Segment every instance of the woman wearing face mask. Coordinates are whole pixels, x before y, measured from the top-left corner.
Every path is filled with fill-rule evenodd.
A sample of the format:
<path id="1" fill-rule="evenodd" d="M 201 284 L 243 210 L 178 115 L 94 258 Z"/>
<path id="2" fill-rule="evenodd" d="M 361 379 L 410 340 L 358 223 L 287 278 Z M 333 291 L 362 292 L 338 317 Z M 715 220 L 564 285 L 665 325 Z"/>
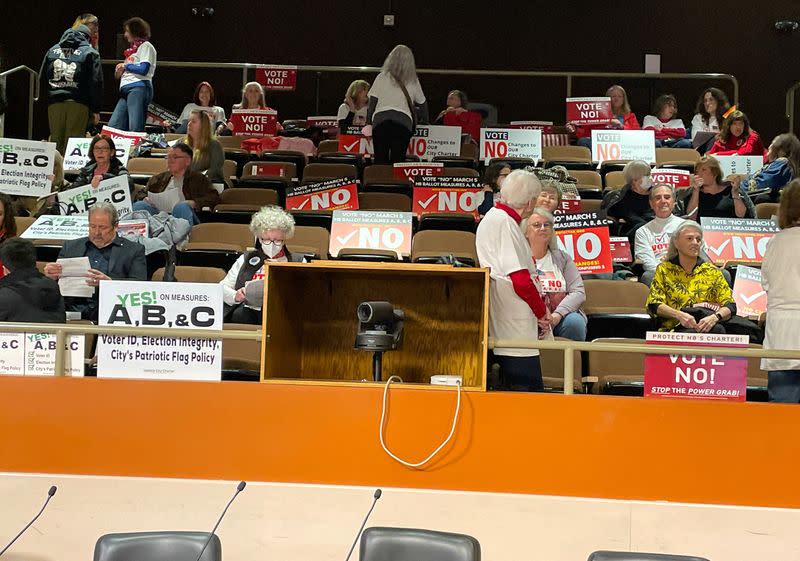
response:
<path id="1" fill-rule="evenodd" d="M 239 257 L 221 282 L 225 307 L 223 316 L 225 322 L 236 323 L 261 324 L 262 311 L 260 306 L 247 303 L 246 284 L 252 281 L 263 281 L 265 274 L 265 264 L 271 262 L 284 262 L 291 261 L 292 257 L 285 245 L 286 240 L 293 236 L 295 225 L 293 217 L 278 206 L 268 206 L 260 209 L 251 219 L 250 230 L 257 239 L 255 250 L 246 253 Z"/>
<path id="2" fill-rule="evenodd" d="M 499 198 L 500 189 L 505 178 L 511 173 L 511 169 L 507 164 L 501 163 L 494 163 L 487 168 L 484 174 L 483 181 L 484 200 L 478 208 L 479 215 L 483 216 L 491 209 Z"/>
<path id="3" fill-rule="evenodd" d="M 652 219 L 654 215 L 649 202 L 649 191 L 653 184 L 650 176 L 651 168 L 646 162 L 639 160 L 634 160 L 625 165 L 623 172 L 626 181 L 624 186 L 617 190 L 608 191 L 604 197 L 601 209 L 606 211 L 608 216 L 616 219 L 625 221 L 621 228 L 620 235 L 628 236 L 632 238 L 638 228 Z"/>

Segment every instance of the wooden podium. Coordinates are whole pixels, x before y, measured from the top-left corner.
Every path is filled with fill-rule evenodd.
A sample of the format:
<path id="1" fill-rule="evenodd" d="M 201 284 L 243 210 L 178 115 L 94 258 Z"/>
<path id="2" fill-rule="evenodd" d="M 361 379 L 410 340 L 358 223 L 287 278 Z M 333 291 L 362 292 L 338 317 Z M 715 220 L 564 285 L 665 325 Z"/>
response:
<path id="1" fill-rule="evenodd" d="M 264 305 L 261 380 L 266 383 L 279 380 L 353 383 L 372 380 L 372 353 L 354 349 L 358 325 L 356 311 L 359 304 L 368 301 L 387 301 L 405 313 L 405 326 L 402 340 L 397 350 L 385 352 L 383 360 L 383 381 L 392 375 L 400 376 L 405 383 L 430 384 L 430 376 L 443 374 L 462 376 L 464 389 L 485 390 L 488 334 L 488 269 L 459 268 L 443 265 L 333 261 L 316 261 L 311 263 L 270 263 L 266 271 Z"/>

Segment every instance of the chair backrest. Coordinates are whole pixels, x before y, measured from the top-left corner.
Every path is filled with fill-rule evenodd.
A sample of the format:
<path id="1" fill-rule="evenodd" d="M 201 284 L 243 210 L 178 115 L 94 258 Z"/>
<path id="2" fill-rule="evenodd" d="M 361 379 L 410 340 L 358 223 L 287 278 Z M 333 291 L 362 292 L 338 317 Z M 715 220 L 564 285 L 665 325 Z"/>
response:
<path id="1" fill-rule="evenodd" d="M 318 153 L 333 153 L 338 152 L 339 148 L 338 149 L 339 141 L 337 140 L 324 140 L 319 143 L 318 148 Z"/>
<path id="2" fill-rule="evenodd" d="M 760 203 L 755 206 L 756 217 L 760 219 L 769 219 L 773 216 L 777 216 L 779 208 L 779 203 Z"/>
<path id="3" fill-rule="evenodd" d="M 467 143 L 461 145 L 460 156 L 464 158 L 469 158 L 473 160 L 477 160 L 479 155 L 479 146 L 474 143 Z"/>
<path id="4" fill-rule="evenodd" d="M 266 205 L 274 205 L 278 203 L 278 196 L 277 192 L 271 189 L 252 188 L 244 187 L 235 187 L 237 188 L 227 189 L 222 192 L 220 196 L 220 204 L 241 204 L 265 206 Z"/>
<path id="5" fill-rule="evenodd" d="M 605 188 L 608 190 L 618 189 L 624 186 L 625 180 L 624 173 L 621 171 L 609 171 L 605 176 Z"/>
<path id="6" fill-rule="evenodd" d="M 231 339 L 226 339 L 222 351 L 222 361 L 223 369 L 236 370 L 248 370 L 260 372 L 260 364 L 261 342 L 253 340 Z M 253 324 L 224 323 L 223 330 L 232 330 L 253 331 L 257 330 L 262 326 Z"/>
<path id="7" fill-rule="evenodd" d="M 364 184 L 367 185 L 374 182 L 403 182 L 403 180 L 395 180 L 393 173 L 393 166 L 384 164 L 374 164 L 364 168 L 363 173 Z"/>
<path id="8" fill-rule="evenodd" d="M 130 174 L 141 175 L 155 175 L 167 171 L 167 162 L 166 158 L 138 158 L 130 158 L 128 161 L 127 168 Z"/>
<path id="9" fill-rule="evenodd" d="M 609 379 L 628 381 L 635 379 L 640 380 L 643 376 L 645 355 L 640 353 L 621 352 L 610 352 L 588 351 L 588 371 L 590 375 L 598 377 L 598 383 L 595 388 L 595 392 L 602 391 Z M 603 337 L 595 339 L 591 342 L 606 343 L 637 344 L 645 344 L 644 339 Z"/>
<path id="10" fill-rule="evenodd" d="M 220 142 L 223 149 L 236 150 L 241 149 L 241 145 L 243 138 L 235 136 L 219 136 L 215 138 Z"/>
<path id="11" fill-rule="evenodd" d="M 180 559 L 192 560 L 196 559 L 209 535 L 207 532 L 161 531 L 157 532 L 123 533 L 107 534 L 100 537 L 95 546 L 93 561 L 141 561 L 145 559 L 149 561 L 174 561 Z M 202 556 L 200 561 L 221 561 L 222 557 L 221 543 L 218 535 L 213 535 Z"/>
<path id="12" fill-rule="evenodd" d="M 564 146 L 554 145 L 556 146 L 542 146 L 542 156 L 545 161 L 567 161 L 591 163 L 591 152 L 588 148 L 581 146 L 574 146 L 570 145 Z"/>
<path id="13" fill-rule="evenodd" d="M 400 193 L 370 192 L 363 192 L 358 194 L 359 210 L 382 210 L 408 212 L 412 211 L 412 204 L 411 200 L 406 194 Z"/>
<path id="14" fill-rule="evenodd" d="M 237 162 L 233 160 L 225 159 L 223 165 L 223 175 L 225 179 L 235 179 L 237 176 Z"/>
<path id="15" fill-rule="evenodd" d="M 658 165 L 668 163 L 682 163 L 689 162 L 696 163 L 701 157 L 699 153 L 693 148 L 682 148 L 665 147 L 661 148 L 656 148 L 656 164 Z"/>
<path id="16" fill-rule="evenodd" d="M 194 245 L 205 242 L 216 243 L 224 243 L 236 245 L 240 247 L 241 251 L 245 251 L 249 247 L 253 247 L 255 242 L 253 234 L 251 233 L 247 224 L 215 223 L 204 223 L 193 226 L 190 235 L 190 241 Z"/>
<path id="17" fill-rule="evenodd" d="M 602 200 L 600 199 L 593 199 L 581 198 L 581 212 L 597 212 L 601 210 Z"/>
<path id="18" fill-rule="evenodd" d="M 589 556 L 588 561 L 710 561 L 706 558 L 692 556 L 632 552 L 596 551 Z"/>
<path id="19" fill-rule="evenodd" d="M 475 234 L 471 232 L 454 230 L 423 230 L 418 232 L 413 236 L 411 257 L 412 261 L 422 257 L 431 257 L 446 256 L 452 254 L 456 257 L 467 257 L 473 260 L 474 265 L 478 267 L 478 260 L 475 243 Z"/>
<path id="20" fill-rule="evenodd" d="M 447 177 L 469 177 L 480 178 L 480 174 L 477 170 L 469 168 L 459 167 L 444 167 L 443 171 L 442 176 Z"/>
<path id="21" fill-rule="evenodd" d="M 597 171 L 579 170 L 569 170 L 569 175 L 577 180 L 578 186 L 586 186 L 602 188 L 602 178 Z"/>
<path id="22" fill-rule="evenodd" d="M 28 216 L 27 217 L 19 216 L 15 216 L 15 222 L 17 230 L 17 236 L 21 235 L 29 226 L 35 222 L 36 218 Z"/>
<path id="23" fill-rule="evenodd" d="M 243 179 L 253 177 L 280 177 L 283 179 L 290 180 L 297 177 L 297 167 L 295 163 L 290 162 L 268 161 L 251 161 L 244 165 L 241 178 Z M 257 175 L 258 167 L 260 164 L 268 165 L 271 167 L 278 166 L 283 173 L 283 175 Z"/>
<path id="24" fill-rule="evenodd" d="M 315 253 L 322 259 L 327 259 L 329 246 L 329 231 L 325 228 L 318 226 L 296 226 L 294 236 L 286 241 L 286 245 L 290 252 L 299 253 L 304 253 L 311 249 Z"/>
<path id="25" fill-rule="evenodd" d="M 649 294 L 649 288 L 642 283 L 625 281 L 597 279 L 586 279 L 584 283 L 586 299 L 584 310 L 587 315 L 594 313 L 635 313 L 639 314 L 646 313 L 646 301 Z"/>
<path id="26" fill-rule="evenodd" d="M 306 164 L 303 174 L 303 182 L 314 181 L 322 181 L 327 179 L 342 178 L 348 178 L 357 179 L 357 169 L 355 165 L 348 164 L 316 163 Z"/>
<path id="27" fill-rule="evenodd" d="M 372 527 L 363 532 L 360 543 L 360 561 L 417 561 L 424 560 L 447 561 L 481 561 L 481 551 L 479 542 L 473 537 L 467 535 L 420 529 L 404 528 Z"/>
<path id="28" fill-rule="evenodd" d="M 217 283 L 224 279 L 226 275 L 226 271 L 216 267 L 206 267 L 184 266 L 175 266 L 175 281 L 182 282 L 211 283 Z M 159 268 L 153 274 L 151 281 L 163 281 L 165 268 Z"/>

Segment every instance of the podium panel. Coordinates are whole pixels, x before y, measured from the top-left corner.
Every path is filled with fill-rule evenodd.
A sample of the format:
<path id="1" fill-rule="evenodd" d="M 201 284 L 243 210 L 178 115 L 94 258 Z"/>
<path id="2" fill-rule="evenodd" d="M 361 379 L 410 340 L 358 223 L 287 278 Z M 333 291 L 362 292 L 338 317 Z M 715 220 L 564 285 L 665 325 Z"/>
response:
<path id="1" fill-rule="evenodd" d="M 403 337 L 397 350 L 385 352 L 383 358 L 383 381 L 392 375 L 400 376 L 404 382 L 429 384 L 431 375 L 462 375 L 464 388 L 484 390 L 488 336 L 488 270 L 435 265 L 333 261 L 319 261 L 308 264 L 294 263 L 270 263 L 266 269 L 261 381 L 292 380 L 356 382 L 372 380 L 372 353 L 354 348 L 359 323 L 356 312 L 359 303 L 371 301 L 387 301 L 405 313 Z"/>

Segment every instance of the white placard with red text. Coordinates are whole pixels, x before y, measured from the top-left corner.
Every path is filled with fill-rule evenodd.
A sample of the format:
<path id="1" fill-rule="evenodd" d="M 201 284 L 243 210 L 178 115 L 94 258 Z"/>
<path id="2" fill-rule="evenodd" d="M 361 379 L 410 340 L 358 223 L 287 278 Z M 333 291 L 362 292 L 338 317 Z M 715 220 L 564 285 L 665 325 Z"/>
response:
<path id="1" fill-rule="evenodd" d="M 668 354 L 669 355 L 646 355 L 644 367 L 644 397 L 649 398 L 693 398 L 738 401 L 746 401 L 747 358 L 739 357 Z M 748 337 L 744 335 L 736 335 L 704 333 L 659 332 L 646 333 L 647 344 L 672 345 L 679 347 L 704 346 L 722 346 L 734 348 L 748 347 Z"/>
<path id="2" fill-rule="evenodd" d="M 655 138 L 653 130 L 619 130 L 594 129 L 591 131 L 592 153 L 593 161 L 602 162 L 608 160 L 641 160 L 648 163 L 655 163 Z"/>
<path id="3" fill-rule="evenodd" d="M 433 177 L 439 177 L 443 175 L 444 169 L 444 164 L 440 162 L 421 163 L 417 162 L 400 162 L 393 164 L 393 175 L 394 179 L 403 180 L 412 180 L 418 177 L 428 176 Z"/>
<path id="4" fill-rule="evenodd" d="M 333 212 L 329 251 L 332 257 L 336 257 L 341 249 L 350 248 L 384 250 L 396 252 L 400 258 L 410 255 L 412 236 L 412 212 L 356 211 L 337 210 Z"/>
<path id="5" fill-rule="evenodd" d="M 544 134 L 552 132 L 553 126 L 553 121 L 510 121 L 510 128 L 515 129 L 543 130 L 542 131 Z"/>
<path id="6" fill-rule="evenodd" d="M 764 163 L 763 157 L 758 155 L 753 156 L 731 155 L 726 156 L 712 155 L 719 161 L 722 172 L 723 178 L 733 174 L 754 174 L 763 167 Z"/>
<path id="7" fill-rule="evenodd" d="M 418 125 L 414 134 L 409 143 L 407 154 L 419 157 L 420 160 L 429 161 L 438 156 L 460 156 L 461 150 L 461 126 L 422 125 Z"/>
<path id="8" fill-rule="evenodd" d="M 674 189 L 688 188 L 690 185 L 691 172 L 681 169 L 656 168 L 651 171 L 651 178 L 654 184 L 666 184 L 671 185 Z"/>
<path id="9" fill-rule="evenodd" d="M 582 125 L 603 124 L 607 123 L 613 116 L 609 97 L 582 97 L 578 98 L 566 98 L 566 122 L 576 125 Z"/>
<path id="10" fill-rule="evenodd" d="M 764 219 L 752 219 L 701 217 L 701 222 L 704 232 L 705 249 L 714 264 L 722 265 L 729 261 L 737 261 L 758 264 L 762 262 L 770 239 L 780 230 L 772 220 Z"/>
<path id="11" fill-rule="evenodd" d="M 277 111 L 270 109 L 234 109 L 231 113 L 230 121 L 233 127 L 233 136 L 239 136 L 256 137 L 275 136 L 277 129 Z"/>
<path id="12" fill-rule="evenodd" d="M 480 132 L 480 158 L 488 164 L 492 158 L 530 158 L 537 162 L 542 158 L 542 129 L 516 129 L 482 128 Z"/>
<path id="13" fill-rule="evenodd" d="M 264 66 L 260 66 L 256 68 L 256 79 L 267 91 L 293 91 L 296 89 L 297 71 L 297 66 L 273 65 L 268 65 Z"/>
<path id="14" fill-rule="evenodd" d="M 477 210 L 484 199 L 484 193 L 479 179 L 472 177 L 440 177 L 422 176 L 414 179 L 413 200 L 413 206 L 412 211 L 419 216 L 426 213 L 446 212 L 451 213 L 467 213 L 477 216 Z"/>
<path id="15" fill-rule="evenodd" d="M 322 211 L 342 209 L 347 210 L 358 210 L 358 199 L 357 186 L 355 180 L 346 178 L 339 178 L 317 183 L 291 186 L 286 190 L 286 210 Z"/>
<path id="16" fill-rule="evenodd" d="M 364 155 L 368 154 L 370 155 L 374 154 L 373 142 L 371 137 L 366 137 L 362 135 L 356 135 L 344 134 L 338 136 L 338 151 L 344 153 L 351 153 Z"/>
<path id="17" fill-rule="evenodd" d="M 737 307 L 737 315 L 747 318 L 757 318 L 767 310 L 768 299 L 767 292 L 763 289 L 761 269 L 740 265 L 736 268 L 736 276 L 733 288 L 733 294 Z"/>
<path id="18" fill-rule="evenodd" d="M 611 273 L 613 269 L 608 223 L 604 212 L 584 212 L 571 214 L 556 214 L 555 219 L 555 227 L 559 248 L 567 252 L 573 259 L 579 272 L 583 274 Z"/>
<path id="19" fill-rule="evenodd" d="M 101 134 L 110 136 L 114 140 L 115 144 L 120 139 L 128 139 L 131 143 L 131 148 L 136 146 L 148 135 L 144 132 L 135 132 L 125 131 L 104 125 L 101 130 Z"/>

